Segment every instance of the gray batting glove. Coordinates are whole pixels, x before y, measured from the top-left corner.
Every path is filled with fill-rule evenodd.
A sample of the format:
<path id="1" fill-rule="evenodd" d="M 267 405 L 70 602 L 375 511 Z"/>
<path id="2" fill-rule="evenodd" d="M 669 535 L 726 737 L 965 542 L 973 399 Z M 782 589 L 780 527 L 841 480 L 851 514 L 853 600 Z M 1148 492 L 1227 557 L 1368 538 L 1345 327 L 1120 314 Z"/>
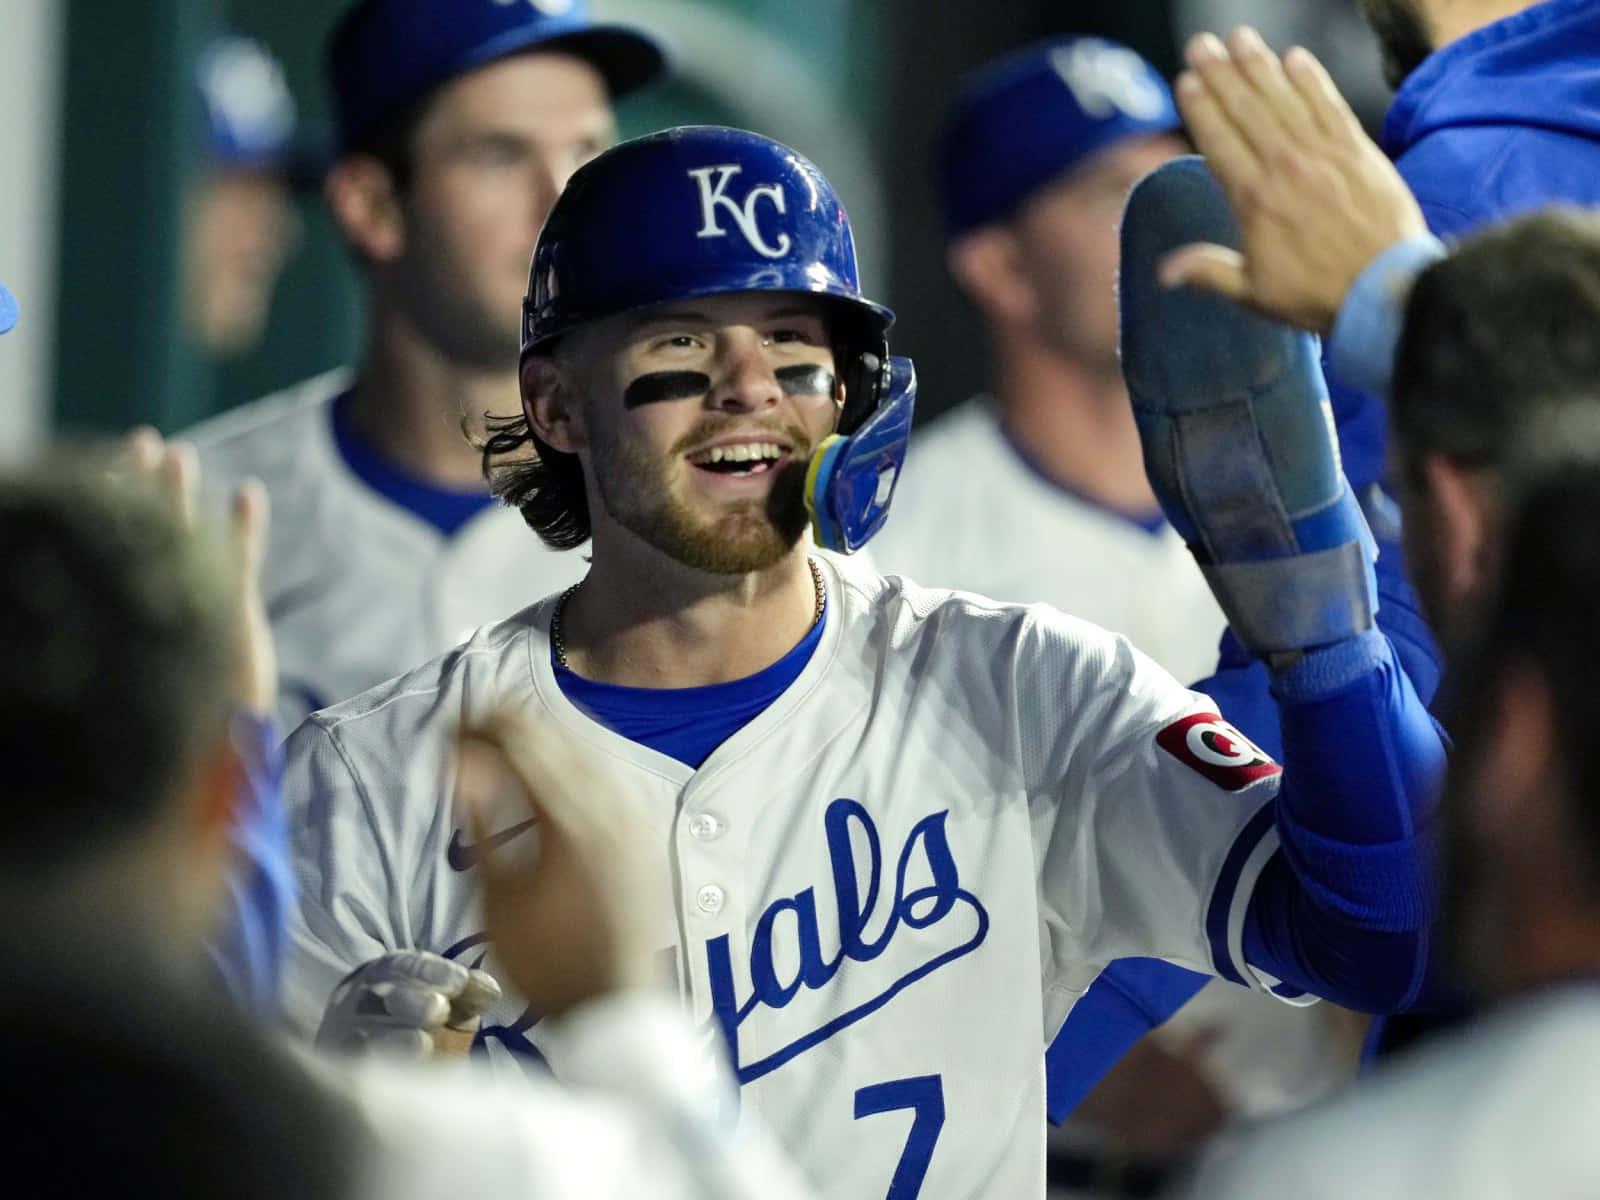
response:
<path id="1" fill-rule="evenodd" d="M 414 950 L 395 952 L 367 962 L 346 976 L 333 992 L 315 1041 L 319 1049 L 360 1053 L 371 1049 L 415 1059 L 432 1057 L 440 1039 L 453 1032 L 456 1042 L 501 996 L 501 988 L 492 975 L 425 951 Z"/>

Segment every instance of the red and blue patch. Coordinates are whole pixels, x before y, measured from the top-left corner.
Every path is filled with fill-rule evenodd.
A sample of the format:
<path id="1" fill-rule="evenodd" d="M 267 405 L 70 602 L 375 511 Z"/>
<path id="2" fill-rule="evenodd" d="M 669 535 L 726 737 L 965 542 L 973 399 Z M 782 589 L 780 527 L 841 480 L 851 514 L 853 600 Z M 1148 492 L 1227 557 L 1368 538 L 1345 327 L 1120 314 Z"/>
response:
<path id="1" fill-rule="evenodd" d="M 1170 724 L 1156 734 L 1157 744 L 1170 755 L 1228 791 L 1238 791 L 1264 778 L 1281 774 L 1282 768 L 1233 726 L 1216 713 L 1196 713 Z"/>

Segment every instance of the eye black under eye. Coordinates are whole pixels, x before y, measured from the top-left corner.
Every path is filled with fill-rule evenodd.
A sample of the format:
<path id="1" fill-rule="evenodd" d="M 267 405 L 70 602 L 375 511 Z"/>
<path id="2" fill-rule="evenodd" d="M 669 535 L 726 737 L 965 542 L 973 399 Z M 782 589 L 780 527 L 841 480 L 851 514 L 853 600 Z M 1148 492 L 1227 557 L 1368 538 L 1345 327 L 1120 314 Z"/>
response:
<path id="1" fill-rule="evenodd" d="M 779 385 L 786 394 L 797 395 L 835 396 L 837 389 L 836 377 L 828 368 L 819 364 L 797 364 L 778 368 L 774 373 Z"/>

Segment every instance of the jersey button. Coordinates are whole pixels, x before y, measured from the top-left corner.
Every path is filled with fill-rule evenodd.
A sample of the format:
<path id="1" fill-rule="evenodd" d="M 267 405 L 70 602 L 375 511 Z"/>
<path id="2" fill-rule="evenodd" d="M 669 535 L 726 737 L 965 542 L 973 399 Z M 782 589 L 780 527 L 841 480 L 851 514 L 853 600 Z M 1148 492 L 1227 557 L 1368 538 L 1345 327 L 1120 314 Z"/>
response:
<path id="1" fill-rule="evenodd" d="M 712 814 L 703 812 L 694 814 L 689 818 L 688 827 L 690 834 L 698 840 L 711 840 L 717 838 L 722 831 L 722 823 Z"/>
<path id="2" fill-rule="evenodd" d="M 710 914 L 715 914 L 722 909 L 725 898 L 723 890 L 719 886 L 707 884 L 701 887 L 697 892 L 696 899 L 697 904 L 701 911 Z"/>

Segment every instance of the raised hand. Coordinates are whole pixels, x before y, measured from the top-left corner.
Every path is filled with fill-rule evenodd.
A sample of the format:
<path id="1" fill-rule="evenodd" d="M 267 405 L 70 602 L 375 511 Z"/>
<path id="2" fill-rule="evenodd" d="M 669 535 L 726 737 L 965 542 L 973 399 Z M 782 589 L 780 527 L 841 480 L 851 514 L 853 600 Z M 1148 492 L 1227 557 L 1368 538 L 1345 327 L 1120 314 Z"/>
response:
<path id="1" fill-rule="evenodd" d="M 1242 27 L 1225 42 L 1210 34 L 1197 35 L 1187 46 L 1188 69 L 1177 81 L 1175 95 L 1194 141 L 1225 192 L 1240 227 L 1240 250 L 1213 244 L 1190 244 L 1171 253 L 1161 265 L 1160 280 L 1167 287 L 1188 285 L 1216 292 L 1257 312 L 1313 332 L 1326 333 L 1355 277 L 1387 246 L 1427 230 L 1421 210 L 1395 168 L 1369 138 L 1320 63 L 1306 50 L 1294 47 L 1280 60 L 1253 30 Z"/>

